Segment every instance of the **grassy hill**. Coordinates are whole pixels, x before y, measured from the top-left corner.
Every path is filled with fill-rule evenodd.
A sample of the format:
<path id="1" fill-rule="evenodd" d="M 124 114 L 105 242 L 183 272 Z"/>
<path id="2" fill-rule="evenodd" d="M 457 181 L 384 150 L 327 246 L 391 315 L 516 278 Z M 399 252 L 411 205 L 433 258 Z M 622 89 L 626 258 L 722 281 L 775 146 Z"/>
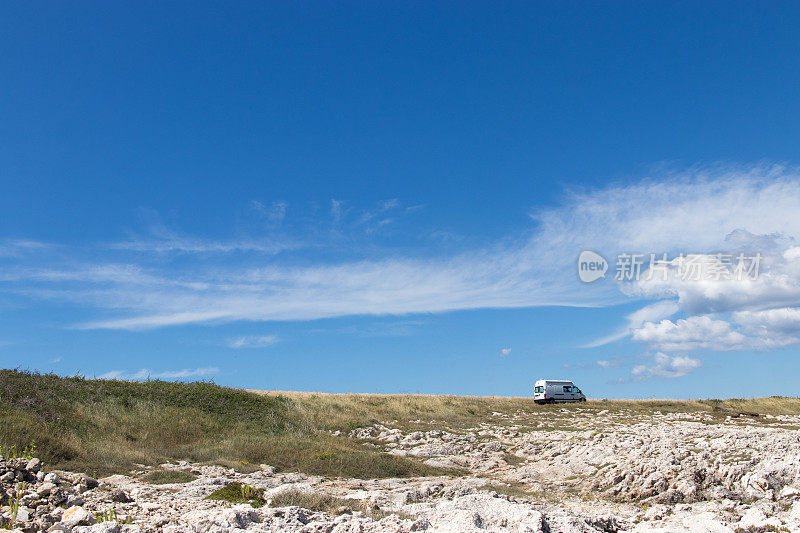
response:
<path id="1" fill-rule="evenodd" d="M 20 449 L 35 442 L 37 455 L 52 467 L 103 474 L 128 471 L 137 463 L 151 465 L 179 459 L 228 465 L 243 470 L 264 462 L 285 470 L 296 470 L 330 476 L 399 477 L 441 473 L 418 462 L 369 450 L 344 437 L 335 437 L 306 418 L 296 402 L 283 396 L 264 396 L 203 382 L 177 383 L 160 381 L 134 382 L 111 380 L 94 380 L 0 369 L 0 444 Z"/>
<path id="2" fill-rule="evenodd" d="M 35 441 L 37 454 L 51 467 L 103 474 L 128 471 L 136 464 L 156 465 L 168 460 L 185 460 L 223 464 L 243 470 L 264 462 L 282 469 L 331 476 L 371 478 L 446 474 L 412 459 L 389 455 L 369 448 L 343 436 L 331 435 L 336 429 L 343 432 L 381 422 L 411 429 L 450 428 L 457 432 L 492 419 L 492 412 L 512 413 L 520 409 L 531 411 L 561 409 L 565 406 L 536 406 L 530 398 L 287 393 L 236 390 L 205 382 L 181 383 L 158 381 L 136 382 L 65 377 L 14 370 L 0 370 L 0 446 L 14 446 L 19 450 Z M 767 398 L 750 400 L 636 401 L 592 401 L 566 409 L 626 409 L 633 412 L 672 411 L 717 411 L 721 417 L 732 410 L 776 414 L 800 414 L 800 398 Z"/>

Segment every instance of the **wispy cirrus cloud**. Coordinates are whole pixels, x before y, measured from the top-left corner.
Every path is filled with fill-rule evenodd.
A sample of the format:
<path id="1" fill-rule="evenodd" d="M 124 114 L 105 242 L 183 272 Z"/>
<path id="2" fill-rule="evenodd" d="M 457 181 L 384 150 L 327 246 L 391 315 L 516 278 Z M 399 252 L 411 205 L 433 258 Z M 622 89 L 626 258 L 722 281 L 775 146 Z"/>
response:
<path id="1" fill-rule="evenodd" d="M 790 253 L 790 240 L 800 234 L 800 172 L 780 167 L 741 168 L 697 169 L 674 175 L 567 194 L 561 205 L 535 210 L 530 229 L 496 243 L 449 255 L 390 251 L 370 253 L 370 260 L 344 257 L 310 259 L 289 254 L 265 254 L 259 246 L 189 238 L 168 231 L 149 235 L 148 245 L 136 247 L 134 238 L 121 248 L 145 252 L 126 263 L 109 260 L 75 266 L 76 260 L 50 263 L 46 269 L 22 262 L 3 283 L 4 291 L 26 297 L 71 302 L 94 316 L 74 326 L 83 329 L 137 329 L 242 321 L 298 321 L 357 315 L 405 315 L 488 308 L 518 308 L 550 305 L 573 306 L 604 306 L 634 300 L 651 300 L 642 309 L 629 315 L 620 330 L 589 345 L 596 346 L 635 335 L 655 351 L 681 347 L 678 338 L 691 325 L 702 326 L 692 315 L 733 323 L 732 331 L 748 336 L 745 321 L 762 329 L 768 321 L 786 329 L 791 317 L 782 319 L 738 313 L 800 308 L 800 274 Z M 713 251 L 750 246 L 755 238 L 761 248 L 778 238 L 777 255 L 786 263 L 757 284 L 717 292 L 713 287 L 685 286 L 676 283 L 627 288 L 608 280 L 589 285 L 578 282 L 574 265 L 580 250 L 593 249 L 610 258 L 621 252 Z M 201 253 L 184 254 L 179 261 L 163 261 L 158 250 L 227 251 L 235 249 L 254 261 L 210 261 Z M 346 210 L 341 201 L 333 200 L 330 207 L 333 224 L 356 224 L 359 212 Z M 374 207 L 370 223 L 403 206 L 390 202 Z M 714 349 L 697 337 L 692 349 Z M 667 371 L 656 370 L 639 373 L 656 378 Z M 678 313 L 682 315 L 665 325 L 661 321 Z M 710 317 L 719 311 L 732 316 Z M 698 335 L 714 335 L 713 330 L 702 331 Z"/>
<path id="2" fill-rule="evenodd" d="M 673 300 L 662 300 L 646 306 L 626 316 L 627 324 L 618 331 L 609 335 L 603 337 L 584 345 L 583 348 L 593 348 L 609 344 L 616 341 L 629 337 L 635 330 L 647 322 L 670 316 L 674 314 L 679 310 L 679 306 L 677 302 Z"/>
<path id="3" fill-rule="evenodd" d="M 268 235 L 257 238 L 246 236 L 234 239 L 220 240 L 184 234 L 168 227 L 154 211 L 142 209 L 142 215 L 146 222 L 146 231 L 141 235 L 133 235 L 128 239 L 111 243 L 107 246 L 113 250 L 118 250 L 162 254 L 174 253 L 191 254 L 213 254 L 248 253 L 273 255 L 290 250 L 296 250 L 305 246 L 299 242 L 281 235 Z M 250 205 L 274 222 L 280 223 L 285 216 L 289 205 L 284 202 L 275 202 L 268 207 L 254 200 Z"/>
<path id="4" fill-rule="evenodd" d="M 135 372 L 131 372 L 120 370 L 111 370 L 96 377 L 99 379 L 110 379 L 131 380 L 136 381 L 150 379 L 165 379 L 163 380 L 194 378 L 212 376 L 220 372 L 218 367 L 202 367 L 191 369 L 191 368 L 176 370 L 169 370 L 156 372 L 146 369 L 141 369 Z"/>
<path id="5" fill-rule="evenodd" d="M 308 333 L 319 334 L 333 334 L 352 335 L 362 337 L 400 337 L 412 335 L 428 324 L 427 320 L 423 320 L 403 319 L 405 320 L 374 321 L 368 324 L 356 325 L 352 325 L 330 328 L 315 328 L 308 330 Z"/>
<path id="6" fill-rule="evenodd" d="M 4 240 L 0 240 L 0 258 L 4 257 L 8 258 L 19 257 L 28 253 L 39 252 L 51 248 L 51 244 L 33 240 L 25 239 L 6 239 Z"/>
<path id="7" fill-rule="evenodd" d="M 226 344 L 229 348 L 239 349 L 244 348 L 262 348 L 272 346 L 281 340 L 277 335 L 270 335 L 254 336 L 242 336 L 230 339 Z"/>
<path id="8" fill-rule="evenodd" d="M 258 213 L 272 223 L 280 225 L 286 217 L 289 205 L 287 202 L 279 200 L 271 202 L 270 204 L 265 204 L 257 200 L 251 200 L 251 207 Z"/>
<path id="9" fill-rule="evenodd" d="M 166 253 L 170 252 L 207 254 L 241 252 L 249 252 L 272 255 L 289 250 L 295 250 L 302 247 L 300 243 L 289 241 L 266 239 L 257 240 L 248 238 L 226 241 L 219 241 L 193 237 L 181 236 L 177 234 L 171 237 L 164 236 L 144 238 L 136 238 L 109 244 L 111 249 L 145 252 Z"/>

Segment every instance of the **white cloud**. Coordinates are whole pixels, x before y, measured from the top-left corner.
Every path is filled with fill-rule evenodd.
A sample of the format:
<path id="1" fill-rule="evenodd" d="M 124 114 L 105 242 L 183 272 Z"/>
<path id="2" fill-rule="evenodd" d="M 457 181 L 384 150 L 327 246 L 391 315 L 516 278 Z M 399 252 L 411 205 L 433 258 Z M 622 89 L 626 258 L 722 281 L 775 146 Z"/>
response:
<path id="1" fill-rule="evenodd" d="M 534 215 L 550 235 L 562 235 L 564 240 L 586 244 L 577 250 L 594 248 L 602 252 L 616 252 L 713 251 L 725 243 L 725 236 L 742 227 L 754 234 L 764 235 L 778 233 L 789 235 L 800 235 L 800 186 L 797 171 L 775 166 L 738 169 L 699 170 L 676 174 L 672 178 L 658 177 L 658 181 L 646 179 L 634 185 L 612 187 L 602 190 L 576 193 L 562 208 L 540 211 Z"/>
<path id="2" fill-rule="evenodd" d="M 285 219 L 288 208 L 288 203 L 281 201 L 276 201 L 278 202 L 273 202 L 268 214 L 269 219 L 274 222 L 280 222 Z"/>
<path id="3" fill-rule="evenodd" d="M 688 356 L 671 356 L 661 352 L 657 352 L 653 357 L 654 361 L 652 365 L 638 365 L 632 368 L 631 374 L 635 380 L 640 380 L 654 377 L 675 378 L 685 376 L 701 366 L 701 362 Z"/>
<path id="4" fill-rule="evenodd" d="M 754 235 L 741 229 L 728 234 L 728 247 L 721 252 L 734 260 L 729 265 L 716 254 L 693 254 L 671 260 L 661 274 L 634 283 L 624 288 L 630 295 L 677 298 L 681 310 L 691 316 L 674 322 L 666 320 L 656 323 L 648 322 L 633 330 L 632 339 L 649 343 L 653 348 L 668 351 L 712 350 L 718 351 L 741 350 L 766 350 L 800 343 L 800 261 L 793 238 L 785 235 Z M 750 255 L 759 254 L 763 257 L 751 279 L 730 276 L 737 262 L 736 255 L 746 249 Z M 721 279 L 699 279 L 681 274 L 694 267 L 702 278 L 704 273 L 723 272 Z"/>
<path id="5" fill-rule="evenodd" d="M 510 348 L 505 348 L 501 349 L 501 357 L 503 357 L 507 356 L 512 352 L 512 348 L 508 347 Z"/>
<path id="6" fill-rule="evenodd" d="M 334 226 L 338 225 L 341 221 L 343 212 L 342 204 L 344 203 L 341 200 L 331 199 L 331 218 L 332 216 Z"/>
<path id="7" fill-rule="evenodd" d="M 614 357 L 604 360 L 599 360 L 595 363 L 602 368 L 614 368 L 618 367 L 625 366 L 629 363 L 628 358 L 618 357 Z"/>
<path id="8" fill-rule="evenodd" d="M 300 243 L 283 238 L 267 237 L 255 238 L 249 237 L 227 240 L 217 240 L 182 234 L 166 226 L 155 212 L 146 211 L 142 212 L 147 221 L 147 232 L 145 236 L 135 236 L 128 240 L 109 244 L 109 249 L 162 254 L 172 253 L 195 254 L 210 254 L 247 253 L 273 255 L 286 251 L 298 249 L 302 247 Z M 259 206 L 266 211 L 267 216 L 279 223 L 285 215 L 287 204 L 280 202 L 275 202 L 269 209 L 259 202 L 255 201 L 251 204 L 258 210 Z"/>
<path id="9" fill-rule="evenodd" d="M 363 325 L 350 325 L 342 327 L 328 328 L 316 328 L 308 330 L 308 333 L 323 334 L 339 334 L 354 335 L 364 337 L 397 337 L 413 335 L 422 327 L 429 323 L 424 320 L 407 320 L 377 321 Z"/>
<path id="10" fill-rule="evenodd" d="M 653 298 L 677 296 L 682 309 L 691 314 L 701 314 L 727 312 L 739 310 L 781 306 L 793 303 L 800 302 L 800 261 L 790 261 L 785 259 L 781 253 L 766 254 L 761 261 L 756 279 L 738 279 L 734 275 L 727 279 L 707 279 L 703 273 L 725 268 L 731 273 L 732 269 L 728 267 L 715 256 L 707 254 L 693 254 L 683 258 L 676 258 L 668 263 L 665 278 L 657 275 L 649 279 L 644 279 L 624 288 L 631 295 Z M 693 266 L 697 266 L 702 279 L 696 279 L 691 275 L 680 275 L 690 267 L 686 266 L 690 260 Z"/>
<path id="11" fill-rule="evenodd" d="M 51 248 L 50 244 L 32 240 L 24 239 L 7 239 L 5 240 L 0 240 L 0 258 L 5 257 L 18 257 L 25 254 L 45 250 Z"/>
<path id="12" fill-rule="evenodd" d="M 762 345 L 760 346 L 765 349 L 782 347 L 800 343 L 800 308 L 776 308 L 759 311 L 740 311 L 732 314 L 733 320 L 740 325 L 741 329 Z"/>
<path id="13" fill-rule="evenodd" d="M 268 206 L 257 200 L 251 200 L 251 207 L 261 215 L 264 216 L 271 222 L 279 225 L 286 217 L 288 207 L 288 203 L 284 201 L 274 201 Z"/>
<path id="14" fill-rule="evenodd" d="M 647 343 L 658 349 L 668 351 L 714 350 L 722 351 L 729 350 L 739 350 L 749 346 L 750 340 L 744 335 L 732 329 L 730 323 L 720 320 L 715 320 L 707 316 L 694 316 L 686 319 L 680 319 L 674 322 L 666 319 L 658 323 L 648 322 L 641 327 L 634 330 L 632 336 L 633 340 Z"/>
<path id="15" fill-rule="evenodd" d="M 124 379 L 124 371 L 118 370 L 111 370 L 96 377 L 99 379 Z"/>
<path id="16" fill-rule="evenodd" d="M 268 335 L 264 336 L 243 336 L 228 340 L 227 346 L 234 349 L 243 348 L 259 348 L 268 347 L 280 341 L 279 337 L 275 335 Z"/>
<path id="17" fill-rule="evenodd" d="M 741 311 L 733 314 L 734 319 L 739 323 L 744 325 L 749 331 L 755 334 L 775 333 L 792 334 L 796 334 L 800 333 L 800 309 L 785 307 L 759 311 Z"/>
<path id="18" fill-rule="evenodd" d="M 113 370 L 100 375 L 97 379 L 110 379 L 131 380 L 135 381 L 149 379 L 180 379 L 198 377 L 203 377 L 215 374 L 219 372 L 219 368 L 215 367 L 201 367 L 203 368 L 172 370 L 157 372 L 153 372 L 147 369 L 142 369 L 131 374 L 121 370 Z"/>
<path id="19" fill-rule="evenodd" d="M 269 239 L 255 240 L 250 238 L 231 241 L 217 241 L 185 236 L 176 235 L 172 238 L 148 239 L 137 239 L 110 244 L 113 249 L 141 252 L 154 252 L 161 253 L 174 252 L 208 254 L 238 252 L 250 252 L 268 254 L 276 254 L 284 251 L 297 249 L 301 245 L 291 242 L 274 241 Z"/>
<path id="20" fill-rule="evenodd" d="M 627 325 L 615 333 L 598 339 L 583 346 L 585 348 L 592 348 L 602 346 L 622 339 L 631 335 L 632 331 L 642 326 L 645 322 L 656 320 L 670 316 L 674 314 L 679 310 L 679 306 L 677 302 L 673 300 L 662 300 L 644 307 L 630 314 L 626 318 Z"/>
<path id="21" fill-rule="evenodd" d="M 551 305 L 607 306 L 638 298 L 677 300 L 680 310 L 691 315 L 800 307 L 800 260 L 795 258 L 791 236 L 800 235 L 800 176 L 796 170 L 776 166 L 740 169 L 697 170 L 652 180 L 569 194 L 560 207 L 537 210 L 532 217 L 536 225 L 527 234 L 449 256 L 432 254 L 429 248 L 416 253 L 369 249 L 368 261 L 355 242 L 352 256 L 321 260 L 289 258 L 282 255 L 261 256 L 265 251 L 286 248 L 285 244 L 259 240 L 210 240 L 180 236 L 157 225 L 147 239 L 127 241 L 128 249 L 147 251 L 238 251 L 252 256 L 252 261 L 210 261 L 206 255 L 185 254 L 179 262 L 143 254 L 130 264 L 113 261 L 82 265 L 76 259 L 53 261 L 45 268 L 22 264 L 4 286 L 6 292 L 28 297 L 66 300 L 96 311 L 93 319 L 79 325 L 83 328 L 140 329 L 186 324 L 243 321 L 303 320 L 354 315 L 398 315 L 484 308 L 513 308 Z M 574 264 L 581 249 L 595 249 L 609 259 L 619 252 L 712 251 L 776 243 L 769 259 L 783 261 L 754 283 L 729 286 L 644 285 L 631 287 L 624 295 L 611 280 L 588 285 L 578 282 Z M 591 344 L 597 346 L 671 314 L 676 304 L 656 302 L 629 316 L 620 332 Z M 335 224 L 343 220 L 342 201 L 331 200 L 331 214 Z M 397 209 L 396 203 L 388 201 L 374 209 Z"/>
<path id="22" fill-rule="evenodd" d="M 216 279 L 203 278 L 192 282 L 206 284 L 207 289 L 195 290 L 176 286 L 169 288 L 162 285 L 158 291 L 131 293 L 125 301 L 122 286 L 109 301 L 115 309 L 123 302 L 130 305 L 133 316 L 93 321 L 79 326 L 88 329 L 139 329 L 193 323 L 238 321 L 303 320 L 359 314 L 381 315 L 438 312 L 465 309 L 523 307 L 554 304 L 585 305 L 587 300 L 568 293 L 571 278 L 558 280 L 550 273 L 551 283 L 545 283 L 531 263 L 519 257 L 480 253 L 464 255 L 450 260 L 384 260 L 301 268 L 268 268 L 215 272 Z M 96 289 L 89 296 L 99 302 L 108 291 Z"/>

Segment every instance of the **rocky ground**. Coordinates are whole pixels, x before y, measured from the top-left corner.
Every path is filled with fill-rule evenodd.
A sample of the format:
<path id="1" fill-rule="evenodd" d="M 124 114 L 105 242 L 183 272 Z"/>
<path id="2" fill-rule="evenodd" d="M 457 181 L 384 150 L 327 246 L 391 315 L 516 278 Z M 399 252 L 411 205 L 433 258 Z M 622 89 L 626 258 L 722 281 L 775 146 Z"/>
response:
<path id="1" fill-rule="evenodd" d="M 455 429 L 442 426 L 435 421 L 419 421 L 412 427 L 398 427 L 390 421 L 354 430 L 348 436 L 366 445 L 464 473 L 453 477 L 371 480 L 331 479 L 297 473 L 277 473 L 266 464 L 247 474 L 223 467 L 184 463 L 161 465 L 161 469 L 187 472 L 197 477 L 185 483 L 153 485 L 142 480 L 148 469 L 96 480 L 83 474 L 45 472 L 39 460 L 17 459 L 0 462 L 0 480 L 4 502 L 2 525 L 28 531 L 118 532 L 151 531 L 181 532 L 284 531 L 310 532 L 477 531 L 553 532 L 640 531 L 800 531 L 800 416 L 757 416 L 735 413 L 668 413 L 553 406 L 537 412 L 496 413 L 478 427 Z M 263 490 L 267 505 L 260 507 L 205 499 L 209 494 L 233 481 Z M 334 510 L 316 511 L 296 506 L 272 507 L 285 492 L 335 496 L 348 502 Z M 16 516 L 8 503 L 19 500 Z"/>

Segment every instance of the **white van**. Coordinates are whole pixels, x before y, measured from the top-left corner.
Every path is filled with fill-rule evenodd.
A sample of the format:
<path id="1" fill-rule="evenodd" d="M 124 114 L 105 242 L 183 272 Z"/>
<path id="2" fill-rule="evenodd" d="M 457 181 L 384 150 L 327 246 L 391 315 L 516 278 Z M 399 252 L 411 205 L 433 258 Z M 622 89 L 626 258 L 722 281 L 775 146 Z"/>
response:
<path id="1" fill-rule="evenodd" d="M 582 392 L 572 381 L 564 380 L 539 380 L 535 383 L 534 392 L 534 401 L 538 404 L 562 402 L 582 402 L 586 401 L 586 397 Z"/>

